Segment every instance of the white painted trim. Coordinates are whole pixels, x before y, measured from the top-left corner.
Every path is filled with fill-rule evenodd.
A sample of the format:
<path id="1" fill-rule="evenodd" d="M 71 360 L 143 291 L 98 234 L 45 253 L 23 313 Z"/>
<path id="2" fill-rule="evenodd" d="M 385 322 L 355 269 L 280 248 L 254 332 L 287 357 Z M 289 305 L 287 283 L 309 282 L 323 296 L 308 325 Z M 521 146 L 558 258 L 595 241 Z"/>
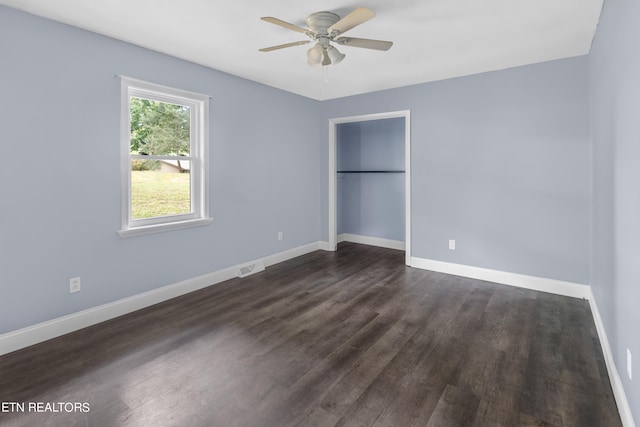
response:
<path id="1" fill-rule="evenodd" d="M 328 230 L 329 236 L 329 247 L 335 251 L 337 247 L 337 183 L 336 174 L 337 170 L 336 143 L 336 126 L 339 124 L 401 117 L 405 119 L 405 250 L 405 261 L 406 265 L 411 265 L 411 172 L 410 168 L 411 164 L 411 137 L 410 110 L 398 111 L 329 119 L 329 218 Z"/>
<path id="2" fill-rule="evenodd" d="M 304 245 L 261 258 L 262 259 L 258 259 L 264 263 L 265 267 L 269 267 L 276 264 L 313 252 L 317 250 L 322 250 L 325 246 L 325 242 L 318 241 Z"/>
<path id="3" fill-rule="evenodd" d="M 117 231 L 121 238 L 125 238 L 157 233 L 160 232 L 170 231 L 208 225 L 213 222 L 213 218 L 201 218 L 203 219 L 198 219 L 167 223 L 157 224 L 130 228 Z"/>
<path id="4" fill-rule="evenodd" d="M 156 289 L 61 317 L 21 329 L 0 335 L 0 355 L 6 354 L 110 319 L 192 292 L 233 278 L 237 276 L 239 266 L 248 264 L 244 261 L 243 263 Z M 253 262 L 262 261 L 266 267 L 321 249 L 326 249 L 326 242 L 315 242 L 268 256 Z"/>
<path id="5" fill-rule="evenodd" d="M 334 251 L 337 249 L 334 247 L 330 247 L 332 246 L 328 243 L 330 242 L 320 241 L 319 244 L 319 250 L 330 251 Z"/>
<path id="6" fill-rule="evenodd" d="M 608 339 L 604 325 L 597 306 L 596 301 L 591 289 L 589 288 L 590 295 L 588 299 L 602 349 L 614 396 L 622 422 L 623 427 L 635 427 L 635 423 L 633 417 L 619 373 L 615 364 L 613 354 Z"/>
<path id="7" fill-rule="evenodd" d="M 360 235 L 347 233 L 343 233 L 339 235 L 338 234 L 337 239 L 338 243 L 343 242 L 349 242 L 368 245 L 392 249 L 401 250 L 405 250 L 405 242 L 394 240 Z"/>
<path id="8" fill-rule="evenodd" d="M 433 260 L 413 257 L 411 261 L 411 266 L 417 268 L 429 270 L 476 279 L 513 286 L 572 297 L 589 299 L 590 295 L 590 286 L 582 284 L 519 274 L 464 265 Z"/>
<path id="9" fill-rule="evenodd" d="M 337 251 L 337 166 L 336 127 L 338 123 L 335 119 L 329 119 L 329 162 L 328 166 L 329 188 L 328 205 L 329 209 L 328 222 L 329 244 L 330 250 Z"/>
<path id="10" fill-rule="evenodd" d="M 411 210 L 411 154 L 411 122 L 410 111 L 407 110 L 403 112 L 405 119 L 405 243 L 404 247 L 405 253 L 405 264 L 410 267 L 411 264 L 412 221 Z"/>

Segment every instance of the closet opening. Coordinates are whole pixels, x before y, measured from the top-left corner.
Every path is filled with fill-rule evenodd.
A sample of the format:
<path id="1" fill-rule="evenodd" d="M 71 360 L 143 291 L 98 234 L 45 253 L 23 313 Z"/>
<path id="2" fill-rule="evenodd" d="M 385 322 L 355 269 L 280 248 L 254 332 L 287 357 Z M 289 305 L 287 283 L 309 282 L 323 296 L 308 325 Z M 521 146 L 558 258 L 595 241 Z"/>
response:
<path id="1" fill-rule="evenodd" d="M 338 242 L 347 241 L 391 248 L 405 251 L 405 264 L 410 265 L 411 256 L 410 163 L 410 111 L 395 112 L 331 119 L 329 123 L 329 246 L 336 251 Z"/>

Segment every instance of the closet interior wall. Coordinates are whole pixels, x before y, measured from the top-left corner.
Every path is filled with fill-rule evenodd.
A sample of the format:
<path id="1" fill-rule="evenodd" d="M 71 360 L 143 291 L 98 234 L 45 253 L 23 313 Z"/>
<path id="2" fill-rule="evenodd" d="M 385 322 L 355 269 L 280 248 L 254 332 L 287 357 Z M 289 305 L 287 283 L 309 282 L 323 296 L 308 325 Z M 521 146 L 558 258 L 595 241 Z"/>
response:
<path id="1" fill-rule="evenodd" d="M 405 118 L 393 118 L 338 124 L 336 130 L 337 178 L 337 225 L 338 241 L 349 240 L 349 236 L 360 236 L 400 242 L 405 242 Z"/>

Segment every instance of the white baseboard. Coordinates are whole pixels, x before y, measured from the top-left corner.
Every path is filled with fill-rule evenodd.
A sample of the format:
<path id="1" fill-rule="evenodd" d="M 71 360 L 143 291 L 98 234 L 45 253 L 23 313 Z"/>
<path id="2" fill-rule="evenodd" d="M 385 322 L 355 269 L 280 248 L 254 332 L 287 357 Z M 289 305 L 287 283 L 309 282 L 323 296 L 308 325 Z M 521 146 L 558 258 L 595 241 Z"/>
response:
<path id="1" fill-rule="evenodd" d="M 265 257 L 260 260 L 264 263 L 265 267 L 267 267 L 304 255 L 313 252 L 317 250 L 324 250 L 326 242 L 318 241 L 312 243 L 301 246 L 271 255 Z"/>
<path id="2" fill-rule="evenodd" d="M 323 241 L 317 242 L 318 244 L 318 248 L 319 250 L 330 251 L 335 252 L 336 250 L 335 246 L 333 249 L 330 245 L 329 242 Z"/>
<path id="3" fill-rule="evenodd" d="M 411 259 L 411 266 L 418 268 L 429 270 L 486 281 L 557 294 L 572 297 L 588 299 L 590 296 L 590 287 L 586 285 L 563 281 L 519 274 L 464 265 L 433 260 L 413 257 Z"/>
<path id="4" fill-rule="evenodd" d="M 381 247 L 386 248 L 400 250 L 405 250 L 405 242 L 401 241 L 360 235 L 347 233 L 342 233 L 337 236 L 337 242 L 349 242 L 362 244 Z"/>
<path id="5" fill-rule="evenodd" d="M 623 427 L 635 427 L 635 423 L 633 417 L 620 376 L 614 361 L 613 355 L 601 317 L 594 297 L 590 288 L 590 296 L 588 299 L 602 349 L 614 396 L 622 422 Z"/>
<path id="6" fill-rule="evenodd" d="M 238 276 L 239 267 L 248 263 L 241 264 L 189 279 L 146 292 L 61 317 L 21 329 L 0 335 L 0 355 L 6 354 L 89 326 L 183 295 L 230 279 Z M 271 255 L 255 261 L 262 261 L 266 267 L 315 251 L 329 246 L 326 242 L 315 242 Z"/>

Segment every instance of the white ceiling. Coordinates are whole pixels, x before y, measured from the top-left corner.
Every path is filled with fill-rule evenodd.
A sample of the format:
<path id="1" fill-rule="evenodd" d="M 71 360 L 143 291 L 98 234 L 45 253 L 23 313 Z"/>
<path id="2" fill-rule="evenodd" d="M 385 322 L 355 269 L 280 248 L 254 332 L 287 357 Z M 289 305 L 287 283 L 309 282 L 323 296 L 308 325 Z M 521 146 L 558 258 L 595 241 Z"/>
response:
<path id="1" fill-rule="evenodd" d="M 317 100 L 323 100 L 551 60 L 588 54 L 604 0 L 327 0 L 319 1 L 281 0 L 277 1 L 251 0 L 227 1 L 205 0 L 0 0 L 2 4 L 181 58 L 222 71 Z M 329 76 L 323 76 L 323 71 L 309 67 L 306 62 L 306 52 L 311 45 L 293 47 L 267 53 L 258 52 L 259 48 L 303 40 L 305 36 L 260 20 L 260 16 L 272 16 L 302 27 L 308 14 L 326 9 L 343 16 L 359 6 L 364 6 L 376 12 L 376 17 L 345 34 L 349 36 L 394 41 L 393 47 L 386 52 L 350 47 L 338 47 L 347 56 L 342 63 L 327 67 Z"/>

